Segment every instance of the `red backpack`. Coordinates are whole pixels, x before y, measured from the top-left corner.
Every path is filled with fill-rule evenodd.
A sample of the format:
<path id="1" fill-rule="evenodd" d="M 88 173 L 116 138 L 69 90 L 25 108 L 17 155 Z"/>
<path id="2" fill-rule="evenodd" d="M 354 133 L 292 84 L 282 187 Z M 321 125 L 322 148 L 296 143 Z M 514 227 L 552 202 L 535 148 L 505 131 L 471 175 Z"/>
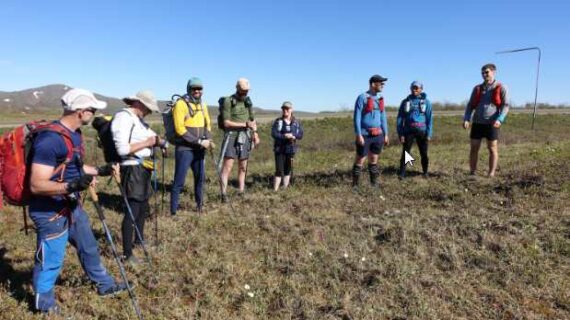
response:
<path id="1" fill-rule="evenodd" d="M 471 103 L 470 108 L 473 109 L 477 108 L 481 100 L 482 92 L 483 88 L 483 84 L 479 85 L 477 85 L 474 89 L 472 98 L 471 99 Z M 497 82 L 497 84 L 493 90 L 492 97 L 492 102 L 497 108 L 501 108 L 503 103 L 501 102 L 503 102 L 501 98 L 501 87 L 502 87 L 501 83 Z"/>
<path id="2" fill-rule="evenodd" d="M 72 139 L 69 131 L 60 124 L 43 120 L 29 122 L 5 133 L 0 140 L 0 194 L 3 193 L 5 200 L 12 205 L 25 206 L 29 203 L 31 193 L 29 186 L 29 173 L 30 165 L 28 157 L 33 141 L 37 134 L 43 131 L 50 131 L 58 133 L 62 136 L 67 148 L 67 153 L 65 161 L 60 164 L 55 170 L 55 174 L 59 174 L 62 180 L 66 165 L 72 161 L 74 153 L 74 149 Z"/>
<path id="3" fill-rule="evenodd" d="M 367 99 L 367 103 L 365 108 L 364 109 L 364 114 L 372 112 L 374 109 L 374 101 L 375 99 L 369 96 Z M 385 109 L 384 103 L 384 99 L 385 98 L 381 97 L 378 99 L 378 103 L 380 112 L 384 112 L 384 107 Z"/>

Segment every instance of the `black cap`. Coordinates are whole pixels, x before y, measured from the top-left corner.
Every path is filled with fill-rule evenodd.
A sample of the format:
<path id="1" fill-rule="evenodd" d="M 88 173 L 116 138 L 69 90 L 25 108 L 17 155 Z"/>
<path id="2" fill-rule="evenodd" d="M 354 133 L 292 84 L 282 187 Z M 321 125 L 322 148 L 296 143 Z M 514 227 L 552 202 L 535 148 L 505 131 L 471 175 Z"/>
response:
<path id="1" fill-rule="evenodd" d="M 377 74 L 375 74 L 369 79 L 369 83 L 371 84 L 377 82 L 384 82 L 388 80 L 388 78 L 385 78 Z"/>

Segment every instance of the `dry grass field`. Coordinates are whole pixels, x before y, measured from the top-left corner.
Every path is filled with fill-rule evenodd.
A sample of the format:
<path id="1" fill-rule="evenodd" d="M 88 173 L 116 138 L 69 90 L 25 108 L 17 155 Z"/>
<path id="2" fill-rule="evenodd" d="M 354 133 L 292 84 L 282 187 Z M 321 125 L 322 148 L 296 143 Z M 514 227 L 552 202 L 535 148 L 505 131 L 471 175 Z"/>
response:
<path id="1" fill-rule="evenodd" d="M 146 319 L 570 319 L 570 131 L 570 115 L 540 115 L 532 132 L 529 114 L 512 114 L 501 131 L 500 167 L 496 178 L 486 178 L 487 150 L 482 148 L 478 176 L 468 176 L 468 133 L 460 128 L 461 118 L 457 116 L 435 117 L 434 140 L 430 143 L 431 175 L 427 180 L 419 175 L 419 160 L 403 182 L 395 176 L 402 147 L 396 142 L 394 118 L 390 119 L 391 144 L 381 155 L 381 189 L 371 189 L 364 182 L 356 193 L 350 188 L 350 171 L 354 150 L 351 118 L 329 118 L 304 121 L 305 137 L 300 143 L 301 150 L 295 160 L 293 188 L 275 193 L 269 188 L 274 167 L 268 124 L 261 128 L 262 145 L 252 155 L 245 198 L 231 197 L 236 213 L 226 204 L 220 204 L 216 177 L 211 158 L 207 158 L 206 214 L 198 216 L 193 210 L 192 190 L 189 186 L 182 195 L 183 210 L 176 221 L 168 215 L 168 195 L 162 212 L 160 192 L 151 200 L 152 210 L 145 232 L 153 263 L 154 275 L 144 263 L 127 271 Z M 25 235 L 22 229 L 22 215 L 19 208 L 7 207 L 0 215 L 0 319 L 41 319 L 32 312 L 31 272 L 35 246 L 35 234 Z M 76 319 L 136 319 L 127 294 L 105 299 L 99 297 L 83 273 L 73 249 L 69 246 L 64 267 L 56 288 L 58 301 L 67 316 Z M 103 178 L 97 188 L 116 242 L 120 242 L 121 200 L 117 187 Z M 119 273 L 89 197 L 85 203 L 107 267 L 118 279 Z M 96 152 L 93 129 L 87 129 L 88 162 L 101 162 L 102 156 Z M 165 164 L 167 190 L 173 175 L 173 161 L 170 157 Z M 154 218 L 158 219 L 158 243 L 154 242 Z M 191 186 L 192 178 L 189 173 L 186 185 Z M 411 155 L 420 157 L 415 146 Z"/>

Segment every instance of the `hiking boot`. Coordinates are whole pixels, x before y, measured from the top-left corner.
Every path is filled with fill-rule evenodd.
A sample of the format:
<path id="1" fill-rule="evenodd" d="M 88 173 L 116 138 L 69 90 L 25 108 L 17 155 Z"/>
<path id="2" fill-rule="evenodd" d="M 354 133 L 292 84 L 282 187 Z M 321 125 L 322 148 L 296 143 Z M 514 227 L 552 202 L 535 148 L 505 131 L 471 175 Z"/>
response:
<path id="1" fill-rule="evenodd" d="M 203 206 L 201 205 L 197 205 L 195 209 L 195 212 L 200 215 L 203 214 L 204 214 Z"/>
<path id="2" fill-rule="evenodd" d="M 222 194 L 221 197 L 221 202 L 224 203 L 228 203 L 228 198 L 227 194 Z"/>
<path id="3" fill-rule="evenodd" d="M 370 183 L 372 187 L 377 188 L 379 187 L 379 177 L 380 173 L 377 164 L 369 164 L 368 171 L 369 171 Z"/>
<path id="4" fill-rule="evenodd" d="M 63 316 L 63 313 L 61 307 L 58 307 L 60 306 L 56 304 L 50 308 L 46 310 L 39 310 L 40 313 L 46 315 L 50 316 L 53 315 L 59 316 Z"/>
<path id="5" fill-rule="evenodd" d="M 352 185 L 353 189 L 357 189 L 358 188 L 360 175 L 362 168 L 361 166 L 353 165 L 352 172 Z"/>
<path id="6" fill-rule="evenodd" d="M 126 290 L 127 290 L 127 284 L 124 282 L 120 282 L 116 283 L 112 286 L 104 290 L 98 290 L 98 294 L 101 296 L 114 296 Z M 133 259 L 134 256 L 129 257 Z"/>
<path id="7" fill-rule="evenodd" d="M 123 259 L 124 263 L 129 264 L 131 266 L 135 266 L 139 264 L 140 264 L 140 260 L 135 256 L 134 255 L 130 255 L 130 256 Z"/>

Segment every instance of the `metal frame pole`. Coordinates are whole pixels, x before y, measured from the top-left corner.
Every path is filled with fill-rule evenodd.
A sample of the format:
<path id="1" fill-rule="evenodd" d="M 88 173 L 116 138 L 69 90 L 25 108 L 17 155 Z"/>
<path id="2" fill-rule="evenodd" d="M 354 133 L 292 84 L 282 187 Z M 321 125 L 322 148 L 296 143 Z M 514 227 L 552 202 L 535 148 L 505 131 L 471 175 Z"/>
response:
<path id="1" fill-rule="evenodd" d="M 527 47 L 529 48 L 524 48 L 509 50 L 507 50 L 496 52 L 496 54 L 503 54 L 520 52 L 525 51 L 536 50 L 538 51 L 537 70 L 536 74 L 535 91 L 534 103 L 533 112 L 533 116 L 531 128 L 532 129 L 534 130 L 534 126 L 536 117 L 537 99 L 538 91 L 539 78 L 540 68 L 541 55 L 541 51 L 539 47 Z"/>

